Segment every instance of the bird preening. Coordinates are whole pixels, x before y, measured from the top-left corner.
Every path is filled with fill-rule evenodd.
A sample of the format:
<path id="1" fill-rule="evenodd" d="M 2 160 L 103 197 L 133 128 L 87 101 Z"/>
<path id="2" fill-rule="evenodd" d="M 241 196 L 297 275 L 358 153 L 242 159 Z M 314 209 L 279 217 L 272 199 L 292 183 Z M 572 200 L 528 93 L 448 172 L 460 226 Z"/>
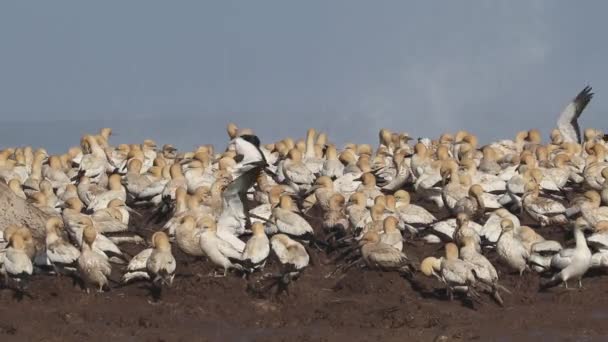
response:
<path id="1" fill-rule="evenodd" d="M 514 137 L 481 145 L 474 133 L 462 130 L 432 138 L 412 139 L 408 133 L 381 129 L 377 146 L 349 143 L 339 147 L 327 134 L 308 129 L 303 139 L 285 138 L 270 143 L 250 129 L 228 124 L 228 145 L 221 151 L 212 145 L 201 145 L 190 151 L 180 151 L 171 145 L 158 146 L 153 140 L 113 146 L 111 128 L 83 136 L 79 144 L 62 154 L 50 155 L 44 148 L 19 147 L 0 150 L 0 177 L 16 201 L 25 201 L 48 218 L 40 228 L 0 223 L 0 266 L 4 287 L 24 292 L 35 278 L 49 274 L 79 278 L 85 291 L 101 291 L 144 281 L 158 295 L 169 293 L 189 279 L 179 271 L 185 262 L 206 264 L 210 272 L 199 276 L 216 278 L 235 277 L 247 283 L 247 289 L 259 296 L 290 294 L 290 288 L 307 274 L 321 273 L 324 279 L 342 279 L 350 272 L 392 272 L 426 298 L 431 294 L 437 300 L 460 300 L 477 305 L 491 301 L 507 307 L 511 297 L 529 277 L 539 277 L 542 291 L 559 285 L 583 287 L 588 270 L 608 268 L 608 166 L 605 133 L 595 128 L 581 129 L 579 118 L 594 96 L 591 87 L 585 87 L 564 109 L 546 142 L 538 129 L 522 130 Z"/>

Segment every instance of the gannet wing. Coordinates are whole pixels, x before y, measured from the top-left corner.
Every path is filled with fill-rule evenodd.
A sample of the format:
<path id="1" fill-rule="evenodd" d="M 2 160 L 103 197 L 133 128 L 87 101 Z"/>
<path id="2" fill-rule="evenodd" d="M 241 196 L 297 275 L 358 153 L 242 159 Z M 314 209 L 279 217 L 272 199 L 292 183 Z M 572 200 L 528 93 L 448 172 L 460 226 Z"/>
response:
<path id="1" fill-rule="evenodd" d="M 562 112 L 558 120 L 558 127 L 562 133 L 570 137 L 576 137 L 578 143 L 581 143 L 581 134 L 578 119 L 591 100 L 594 94 L 590 91 L 593 89 L 589 86 L 586 86 L 566 107 Z"/>

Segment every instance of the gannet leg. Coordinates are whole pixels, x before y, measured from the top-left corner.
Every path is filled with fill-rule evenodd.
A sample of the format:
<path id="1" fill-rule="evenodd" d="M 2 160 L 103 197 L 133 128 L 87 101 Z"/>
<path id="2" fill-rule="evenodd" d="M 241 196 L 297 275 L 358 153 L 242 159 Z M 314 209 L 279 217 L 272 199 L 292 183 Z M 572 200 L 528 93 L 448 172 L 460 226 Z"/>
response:
<path id="1" fill-rule="evenodd" d="M 578 287 L 580 288 L 584 287 L 582 285 L 582 280 L 580 277 L 578 280 Z"/>

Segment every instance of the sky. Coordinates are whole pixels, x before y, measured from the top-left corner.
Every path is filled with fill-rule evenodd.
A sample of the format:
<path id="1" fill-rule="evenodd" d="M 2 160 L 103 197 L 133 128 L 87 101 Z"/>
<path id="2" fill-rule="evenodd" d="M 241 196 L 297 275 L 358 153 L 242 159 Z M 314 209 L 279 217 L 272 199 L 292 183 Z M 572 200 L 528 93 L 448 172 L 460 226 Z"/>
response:
<path id="1" fill-rule="evenodd" d="M 385 127 L 420 138 L 465 129 L 477 134 L 484 141 L 511 137 L 521 129 L 540 128 L 547 135 L 564 106 L 588 83 L 597 94 L 580 121 L 583 127 L 607 128 L 608 100 L 602 95 L 608 91 L 608 45 L 606 41 L 608 1 L 575 2 L 542 0 L 488 1 L 361 1 L 357 0 L 155 1 L 6 1 L 0 2 L 0 147 L 30 144 L 58 153 L 77 143 L 82 134 L 111 126 L 116 134 L 111 141 L 135 143 L 150 138 L 186 149 L 209 142 L 223 147 L 227 140 L 225 125 L 231 121 L 254 130 L 265 143 L 289 136 L 302 137 L 309 126 L 325 131 L 333 142 L 376 142 L 379 128 Z"/>

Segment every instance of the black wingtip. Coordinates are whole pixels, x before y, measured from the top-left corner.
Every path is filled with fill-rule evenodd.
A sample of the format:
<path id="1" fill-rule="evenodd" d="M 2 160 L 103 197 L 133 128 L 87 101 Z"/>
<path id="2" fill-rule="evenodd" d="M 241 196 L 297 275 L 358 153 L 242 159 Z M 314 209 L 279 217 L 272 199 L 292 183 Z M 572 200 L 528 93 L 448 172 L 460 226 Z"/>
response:
<path id="1" fill-rule="evenodd" d="M 576 102 L 583 102 L 587 103 L 593 98 L 594 94 L 593 92 L 592 94 L 592 87 L 588 85 L 578 94 L 577 95 L 575 99 Z"/>

